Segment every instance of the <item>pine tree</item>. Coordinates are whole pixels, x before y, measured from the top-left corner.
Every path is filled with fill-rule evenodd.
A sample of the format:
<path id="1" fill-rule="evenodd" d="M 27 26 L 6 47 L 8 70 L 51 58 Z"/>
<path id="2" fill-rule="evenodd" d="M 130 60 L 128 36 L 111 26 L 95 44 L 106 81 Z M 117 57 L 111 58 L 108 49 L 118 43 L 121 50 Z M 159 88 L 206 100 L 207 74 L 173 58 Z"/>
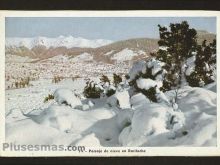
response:
<path id="1" fill-rule="evenodd" d="M 214 41 L 208 45 L 207 44 L 206 40 L 204 40 L 202 44 L 203 45 L 198 45 L 197 50 L 196 58 L 195 63 L 195 69 L 190 75 L 186 77 L 188 82 L 190 86 L 203 86 L 210 83 L 214 81 L 213 78 L 213 72 L 215 68 L 216 60 L 216 40 L 212 40 Z"/>
<path id="2" fill-rule="evenodd" d="M 169 90 L 173 88 L 177 88 L 181 86 L 184 81 L 185 75 L 185 71 L 183 67 L 186 62 L 186 59 L 192 56 L 196 49 L 197 45 L 196 37 L 197 33 L 195 29 L 189 27 L 188 23 L 185 21 L 181 22 L 183 23 L 170 24 L 170 28 L 158 26 L 159 27 L 160 39 L 157 44 L 164 49 L 159 49 L 157 53 L 156 54 L 156 58 L 166 64 L 164 67 L 167 71 L 165 78 L 163 84 L 164 82 L 163 90 Z"/>

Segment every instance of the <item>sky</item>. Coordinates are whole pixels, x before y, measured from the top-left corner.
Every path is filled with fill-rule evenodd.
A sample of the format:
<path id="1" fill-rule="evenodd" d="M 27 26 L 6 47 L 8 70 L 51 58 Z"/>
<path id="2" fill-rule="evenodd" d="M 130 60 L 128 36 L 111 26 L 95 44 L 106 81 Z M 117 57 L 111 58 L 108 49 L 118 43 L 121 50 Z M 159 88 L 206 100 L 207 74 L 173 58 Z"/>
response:
<path id="1" fill-rule="evenodd" d="M 205 30 L 212 33 L 216 33 L 216 17 L 7 17 L 5 24 L 6 33 L 6 37 L 36 37 L 40 36 L 49 37 L 57 37 L 61 35 L 66 36 L 80 37 L 88 39 L 107 39 L 115 41 L 133 38 L 159 38 L 158 24 L 165 26 L 169 26 L 170 23 L 177 23 L 185 20 L 189 22 L 190 27 L 196 29 Z"/>

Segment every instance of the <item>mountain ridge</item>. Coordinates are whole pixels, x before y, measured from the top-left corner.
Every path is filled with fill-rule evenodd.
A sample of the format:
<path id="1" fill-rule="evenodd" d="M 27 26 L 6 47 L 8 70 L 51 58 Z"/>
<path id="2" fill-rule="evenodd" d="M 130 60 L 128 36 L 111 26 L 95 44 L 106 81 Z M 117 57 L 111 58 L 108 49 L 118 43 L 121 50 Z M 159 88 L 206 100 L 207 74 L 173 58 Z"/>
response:
<path id="1" fill-rule="evenodd" d="M 9 46 L 14 47 L 19 47 L 23 46 L 28 48 L 31 49 L 36 46 L 45 46 L 46 48 L 55 47 L 60 47 L 64 46 L 68 48 L 77 47 L 89 47 L 94 48 L 102 46 L 108 44 L 112 43 L 114 41 L 102 39 L 95 39 L 91 40 L 80 37 L 67 36 L 51 37 L 44 37 L 40 36 L 38 37 L 23 37 L 25 38 L 19 37 L 7 37 L 6 40 L 6 44 L 9 48 Z"/>
<path id="2" fill-rule="evenodd" d="M 131 39 L 123 40 L 114 42 L 106 41 L 111 43 L 106 44 L 96 47 L 67 47 L 70 45 L 58 45 L 57 47 L 53 46 L 50 47 L 42 45 L 37 45 L 30 48 L 23 46 L 17 46 L 19 47 L 7 45 L 6 41 L 6 54 L 15 55 L 25 57 L 27 56 L 36 60 L 34 61 L 39 62 L 51 58 L 55 56 L 62 55 L 66 56 L 70 59 L 74 58 L 81 55 L 85 53 L 89 54 L 93 57 L 93 61 L 108 63 L 114 63 L 119 61 L 135 61 L 139 59 L 149 58 L 151 52 L 155 51 L 159 48 L 158 45 L 158 39 L 150 38 L 135 38 Z M 200 45 L 205 38 L 209 44 L 212 40 L 216 38 L 215 34 L 204 31 L 198 31 L 198 42 Z M 63 37 L 58 37 L 61 38 Z"/>

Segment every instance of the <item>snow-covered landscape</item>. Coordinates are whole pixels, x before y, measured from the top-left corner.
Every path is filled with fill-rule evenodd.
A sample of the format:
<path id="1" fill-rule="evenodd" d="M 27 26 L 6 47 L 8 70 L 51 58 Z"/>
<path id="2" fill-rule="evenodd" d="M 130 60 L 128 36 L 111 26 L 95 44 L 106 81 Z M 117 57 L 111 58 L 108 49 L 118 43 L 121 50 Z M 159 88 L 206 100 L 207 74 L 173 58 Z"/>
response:
<path id="1" fill-rule="evenodd" d="M 18 144 L 55 144 L 95 146 L 188 146 L 216 146 L 216 85 L 215 83 L 203 88 L 199 88 L 185 87 L 180 90 L 182 94 L 179 104 L 182 114 L 177 114 L 184 117 L 184 126 L 180 131 L 188 131 L 187 135 L 183 136 L 181 132 L 175 133 L 175 129 L 167 129 L 167 115 L 174 113 L 170 107 L 163 103 L 151 103 L 143 94 L 139 93 L 134 95 L 130 98 L 126 91 L 120 91 L 114 96 L 120 100 L 121 108 L 115 105 L 111 106 L 107 104 L 110 98 L 94 99 L 87 99 L 79 97 L 81 101 L 75 97 L 74 93 L 81 94 L 86 83 L 82 77 L 75 80 L 69 79 L 63 80 L 57 84 L 51 84 L 51 81 L 43 79 L 33 82 L 33 86 L 19 89 L 6 90 L 6 141 Z M 48 94 L 52 94 L 58 89 L 66 89 L 57 95 L 57 99 L 44 103 L 44 99 Z M 67 99 L 71 106 L 63 105 L 58 100 L 61 99 Z M 167 97 L 172 96 L 172 91 L 165 93 Z"/>
<path id="2" fill-rule="evenodd" d="M 180 69 L 180 75 L 173 74 L 172 66 L 168 65 L 170 56 L 169 52 L 171 48 L 161 45 L 151 48 L 150 51 L 157 52 L 157 56 L 152 55 L 137 44 L 133 47 L 122 47 L 115 49 L 113 41 L 101 39 L 91 40 L 69 36 L 61 36 L 54 38 L 39 37 L 31 38 L 6 38 L 5 85 L 5 94 L 6 142 L 17 144 L 45 144 L 49 145 L 56 144 L 95 147 L 160 147 L 164 146 L 173 147 L 217 146 L 217 125 L 216 62 L 212 62 L 216 57 L 213 45 L 209 43 L 190 51 Z M 45 46 L 46 53 L 56 49 L 58 53 L 45 57 L 33 55 L 34 49 Z M 207 72 L 204 76 L 196 61 L 201 60 L 199 55 L 206 56 L 210 55 L 210 64 L 207 59 L 202 71 Z M 71 49 L 75 54 L 62 53 L 64 48 L 66 53 Z M 164 59 L 164 52 L 169 58 Z M 101 52 L 97 58 L 96 52 Z M 101 58 L 108 58 L 105 62 Z M 172 73 L 171 78 L 166 76 Z M 175 78 L 180 81 L 174 82 Z"/>

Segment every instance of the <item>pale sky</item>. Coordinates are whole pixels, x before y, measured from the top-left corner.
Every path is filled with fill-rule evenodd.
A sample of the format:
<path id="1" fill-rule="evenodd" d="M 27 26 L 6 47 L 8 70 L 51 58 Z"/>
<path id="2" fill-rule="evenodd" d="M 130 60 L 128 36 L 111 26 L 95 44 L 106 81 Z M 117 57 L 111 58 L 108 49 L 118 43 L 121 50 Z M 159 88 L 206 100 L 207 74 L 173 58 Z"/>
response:
<path id="1" fill-rule="evenodd" d="M 7 17 L 5 26 L 6 32 L 6 37 L 35 37 L 39 36 L 52 37 L 57 37 L 61 35 L 67 36 L 71 35 L 74 37 L 82 37 L 88 39 L 107 39 L 116 41 L 121 40 L 132 38 L 158 38 L 159 34 L 157 24 L 168 26 L 171 23 L 175 23 L 180 22 L 185 20 L 189 22 L 190 27 L 196 29 L 205 30 L 212 33 L 216 33 L 216 17 L 137 17 L 80 17 L 76 18 L 72 17 L 14 17 Z"/>

